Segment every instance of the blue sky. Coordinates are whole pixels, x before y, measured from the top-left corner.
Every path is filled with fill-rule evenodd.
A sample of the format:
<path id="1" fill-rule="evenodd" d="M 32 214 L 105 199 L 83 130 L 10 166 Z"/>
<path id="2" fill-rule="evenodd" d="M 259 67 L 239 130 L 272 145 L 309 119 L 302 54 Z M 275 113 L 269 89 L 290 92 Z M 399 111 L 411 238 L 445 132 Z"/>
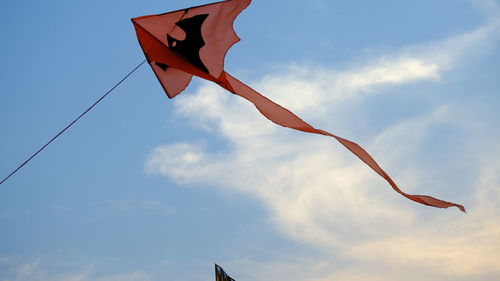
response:
<path id="1" fill-rule="evenodd" d="M 0 280 L 196 281 L 212 280 L 215 261 L 237 280 L 331 281 L 336 280 L 497 280 L 500 273 L 500 201 L 499 128 L 500 2 L 492 0 L 385 1 L 255 0 L 239 17 L 234 26 L 242 41 L 233 47 L 226 58 L 226 71 L 293 111 L 313 125 L 362 144 L 406 192 L 433 196 L 466 205 L 467 216 L 455 209 L 442 210 L 418 205 L 396 194 L 388 185 L 332 139 L 290 131 L 267 122 L 251 105 L 213 85 L 197 80 L 177 99 L 168 100 L 150 69 L 145 65 L 93 111 L 0 188 Z M 0 6 L 5 15 L 0 20 L 1 51 L 0 90 L 0 174 L 6 175 L 144 59 L 129 18 L 208 3 L 200 1 L 26 1 L 2 0 Z"/>

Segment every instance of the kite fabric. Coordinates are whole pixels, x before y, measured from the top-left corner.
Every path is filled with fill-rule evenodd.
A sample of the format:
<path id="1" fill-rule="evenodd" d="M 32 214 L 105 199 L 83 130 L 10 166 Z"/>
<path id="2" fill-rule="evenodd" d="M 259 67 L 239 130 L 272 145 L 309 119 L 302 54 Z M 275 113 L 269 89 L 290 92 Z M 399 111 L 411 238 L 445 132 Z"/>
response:
<path id="1" fill-rule="evenodd" d="M 215 264 L 215 273 L 216 281 L 236 281 L 228 275 L 226 273 L 219 265 Z"/>
<path id="2" fill-rule="evenodd" d="M 425 195 L 411 195 L 403 192 L 389 176 L 363 148 L 355 143 L 325 131 L 313 127 L 287 109 L 272 101 L 238 80 L 224 71 L 224 58 L 230 47 L 240 40 L 233 29 L 233 23 L 239 13 L 249 5 L 252 0 L 228 0 L 161 14 L 138 17 L 132 19 L 140 45 L 152 69 L 169 98 L 173 98 L 183 91 L 189 84 L 193 75 L 216 83 L 224 89 L 245 99 L 254 104 L 261 114 L 276 124 L 300 131 L 322 135 L 334 138 L 354 154 L 388 182 L 394 190 L 409 199 L 425 205 L 441 208 L 456 207 L 465 213 L 465 208 L 461 205 L 441 200 Z"/>

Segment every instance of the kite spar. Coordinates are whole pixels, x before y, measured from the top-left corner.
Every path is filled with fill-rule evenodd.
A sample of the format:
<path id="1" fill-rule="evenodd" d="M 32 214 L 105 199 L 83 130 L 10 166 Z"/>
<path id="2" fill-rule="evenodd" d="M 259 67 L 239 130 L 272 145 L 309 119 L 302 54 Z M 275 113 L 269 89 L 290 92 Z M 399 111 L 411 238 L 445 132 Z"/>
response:
<path id="1" fill-rule="evenodd" d="M 138 40 L 152 69 L 169 98 L 173 98 L 182 92 L 190 82 L 193 75 L 213 82 L 230 92 L 243 98 L 254 104 L 258 111 L 268 119 L 276 124 L 296 130 L 304 132 L 322 135 L 334 138 L 387 181 L 394 190 L 409 199 L 418 203 L 439 208 L 457 207 L 465 213 L 465 208 L 461 205 L 445 201 L 426 195 L 413 195 L 403 192 L 392 179 L 362 147 L 353 142 L 330 133 L 326 131 L 315 128 L 304 121 L 292 112 L 267 98 L 224 71 L 224 59 L 227 52 L 239 39 L 233 29 L 233 23 L 240 12 L 250 4 L 251 0 L 228 0 L 161 14 L 138 17 L 132 19 L 137 35 Z"/>

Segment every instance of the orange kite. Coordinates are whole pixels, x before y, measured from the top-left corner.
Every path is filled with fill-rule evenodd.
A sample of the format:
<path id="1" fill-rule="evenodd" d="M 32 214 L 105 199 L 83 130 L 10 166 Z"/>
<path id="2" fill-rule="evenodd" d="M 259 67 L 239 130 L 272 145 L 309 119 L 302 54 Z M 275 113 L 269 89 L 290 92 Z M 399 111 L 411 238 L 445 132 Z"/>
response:
<path id="1" fill-rule="evenodd" d="M 465 208 L 461 205 L 441 200 L 425 195 L 411 195 L 402 191 L 389 176 L 365 150 L 357 144 L 323 130 L 314 128 L 290 111 L 262 95 L 224 71 L 224 58 L 230 47 L 240 40 L 233 29 L 233 23 L 239 13 L 249 5 L 252 0 L 228 0 L 161 14 L 132 18 L 138 39 L 147 60 L 169 98 L 173 98 L 183 91 L 192 79 L 192 75 L 214 82 L 228 91 L 242 97 L 255 105 L 262 115 L 271 121 L 279 125 L 300 131 L 322 135 L 334 138 L 359 158 L 388 182 L 395 191 L 411 200 L 426 205 L 441 208 L 446 208 L 454 206 L 465 212 Z"/>

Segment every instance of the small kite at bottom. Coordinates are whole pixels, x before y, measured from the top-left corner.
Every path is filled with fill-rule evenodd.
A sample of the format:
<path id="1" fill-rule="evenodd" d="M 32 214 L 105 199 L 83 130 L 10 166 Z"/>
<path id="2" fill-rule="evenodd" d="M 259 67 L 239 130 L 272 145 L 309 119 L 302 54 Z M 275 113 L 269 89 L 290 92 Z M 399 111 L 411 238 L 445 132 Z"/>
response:
<path id="1" fill-rule="evenodd" d="M 441 200 L 425 195 L 411 195 L 402 191 L 389 176 L 365 150 L 357 144 L 323 130 L 314 128 L 290 111 L 262 95 L 224 71 L 224 58 L 230 47 L 240 40 L 233 29 L 233 23 L 240 12 L 250 4 L 251 0 L 228 0 L 161 14 L 138 17 L 132 19 L 140 45 L 151 67 L 169 98 L 173 98 L 182 92 L 190 82 L 193 75 L 216 83 L 224 89 L 245 99 L 254 104 L 261 114 L 271 121 L 279 125 L 300 131 L 322 135 L 334 138 L 354 154 L 388 182 L 394 190 L 409 199 L 425 205 L 441 208 L 456 207 L 465 213 L 465 208 L 461 205 Z"/>
<path id="2" fill-rule="evenodd" d="M 219 265 L 215 264 L 215 273 L 216 281 L 236 281 L 228 275 L 227 274 Z"/>

